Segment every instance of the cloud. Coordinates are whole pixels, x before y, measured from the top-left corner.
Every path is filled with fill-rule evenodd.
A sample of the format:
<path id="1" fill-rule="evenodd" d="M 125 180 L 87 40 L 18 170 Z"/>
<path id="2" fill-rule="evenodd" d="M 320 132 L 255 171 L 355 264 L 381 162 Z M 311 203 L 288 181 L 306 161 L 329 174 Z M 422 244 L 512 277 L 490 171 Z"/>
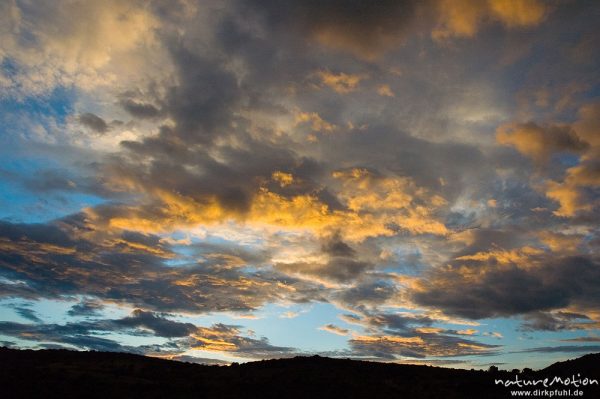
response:
<path id="1" fill-rule="evenodd" d="M 451 356 L 467 356 L 471 355 L 482 356 L 493 354 L 497 351 L 498 346 L 479 343 L 455 337 L 431 334 L 427 334 L 422 336 L 382 336 L 378 335 L 374 336 L 357 336 L 350 340 L 350 345 L 355 353 L 365 356 L 372 356 L 383 359 L 394 359 L 401 357 L 422 358 L 432 356 L 440 357 Z"/>
<path id="2" fill-rule="evenodd" d="M 105 351 L 116 351 L 176 358 L 187 351 L 195 349 L 212 352 L 225 352 L 248 358 L 264 358 L 288 356 L 296 352 L 291 348 L 272 346 L 266 338 L 256 339 L 243 336 L 238 326 L 215 324 L 210 327 L 199 327 L 189 323 L 183 323 L 167 319 L 164 315 L 157 314 L 136 308 L 131 315 L 120 319 L 103 319 L 76 323 L 72 322 L 63 325 L 55 324 L 23 324 L 11 322 L 0 322 L 0 334 L 31 341 L 70 345 L 83 349 Z M 178 339 L 159 344 L 134 346 L 120 344 L 112 339 L 95 336 L 118 332 L 128 332 L 134 335 L 147 335 L 148 330 L 152 336 Z"/>
<path id="3" fill-rule="evenodd" d="M 113 322 L 118 325 L 131 328 L 140 328 L 140 327 L 151 330 L 157 336 L 170 338 L 188 336 L 196 330 L 196 326 L 190 323 L 183 323 L 171 321 L 164 318 L 151 312 L 144 311 L 140 309 L 135 309 L 131 316 Z"/>
<path id="4" fill-rule="evenodd" d="M 374 307 L 385 304 L 386 302 L 396 300 L 400 295 L 400 287 L 390 281 L 383 279 L 370 279 L 366 278 L 353 286 L 345 289 L 336 294 L 335 299 L 340 301 L 347 306 L 357 306 Z"/>
<path id="5" fill-rule="evenodd" d="M 347 2 L 336 0 L 329 0 L 318 2 L 290 2 L 284 7 L 275 2 L 242 1 L 246 8 L 261 14 L 271 29 L 285 35 L 285 28 L 318 44 L 353 55 L 362 59 L 374 61 L 385 52 L 400 47 L 412 36 L 428 32 L 438 41 L 452 37 L 473 37 L 484 24 L 499 22 L 508 29 L 533 27 L 541 23 L 549 12 L 549 7 L 543 2 L 536 0 L 529 0 L 517 3 L 503 0 L 484 2 L 472 0 L 400 1 L 380 1 L 374 4 L 359 1 Z"/>
<path id="6" fill-rule="evenodd" d="M 600 345 L 578 346 L 570 346 L 564 345 L 566 346 L 542 347 L 538 347 L 527 349 L 521 352 L 529 353 L 533 353 L 537 352 L 542 353 L 559 353 L 564 352 L 569 353 L 592 353 L 600 351 Z"/>
<path id="7" fill-rule="evenodd" d="M 365 330 L 364 334 L 352 333 L 349 343 L 353 356 L 373 358 L 380 360 L 396 360 L 407 357 L 420 359 L 428 357 L 448 357 L 452 356 L 487 355 L 495 354 L 501 346 L 484 344 L 470 339 L 466 339 L 456 335 L 470 335 L 454 330 L 432 327 L 435 319 L 424 314 L 403 312 L 384 312 L 377 310 L 368 310 L 363 307 L 357 306 L 355 310 L 357 314 L 351 315 L 343 315 L 342 319 L 348 323 L 360 325 Z M 341 335 L 343 331 L 339 331 L 339 327 L 327 325 L 320 328 Z"/>
<path id="8" fill-rule="evenodd" d="M 22 304 L 24 305 L 14 305 L 10 306 L 18 315 L 30 321 L 37 323 L 41 323 L 42 321 L 34 310 L 27 306 L 27 304 Z"/>
<path id="9" fill-rule="evenodd" d="M 546 165 L 548 176 L 544 188 L 546 196 L 555 201 L 560 205 L 554 214 L 561 217 L 574 217 L 580 215 L 589 215 L 594 213 L 597 206 L 594 196 L 594 190 L 600 186 L 600 144 L 592 133 L 599 125 L 597 104 L 593 102 L 581 106 L 578 112 L 578 118 L 574 123 L 567 125 L 554 125 L 542 127 L 534 123 L 505 125 L 498 128 L 497 137 L 498 142 L 505 145 L 511 145 L 540 165 L 547 164 L 553 155 L 568 153 L 578 155 L 578 160 L 576 164 L 568 167 L 562 174 L 552 173 L 552 169 Z"/>
<path id="10" fill-rule="evenodd" d="M 296 115 L 296 125 L 306 125 L 310 126 L 311 130 L 315 132 L 331 133 L 337 130 L 337 126 L 326 121 L 322 119 L 322 118 L 318 113 L 314 112 L 309 113 L 307 112 L 301 112 Z"/>
<path id="11" fill-rule="evenodd" d="M 317 235 L 329 234 L 333 231 L 340 231 L 348 240 L 359 241 L 371 236 L 393 235 L 400 231 L 407 231 L 413 234 L 447 234 L 447 228 L 432 213 L 447 204 L 443 198 L 419 187 L 409 178 L 381 175 L 377 172 L 359 168 L 333 171 L 328 178 L 318 167 L 308 172 L 302 169 L 313 160 L 298 158 L 292 151 L 281 151 L 267 144 L 250 141 L 248 149 L 221 147 L 218 161 L 204 150 L 192 151 L 179 142 L 162 144 L 163 138 L 155 137 L 144 141 L 122 143 L 137 156 L 152 156 L 151 168 L 122 160 L 105 166 L 105 185 L 116 192 L 134 191 L 144 195 L 146 200 L 135 206 L 106 205 L 90 209 L 88 213 L 100 222 L 119 229 L 137 229 L 146 233 L 159 233 L 200 224 L 217 224 L 228 220 L 274 226 L 284 229 L 310 229 Z M 288 169 L 298 184 L 268 184 L 274 173 Z M 330 180 L 327 189 L 314 180 L 318 177 Z M 175 164 L 166 156 L 176 153 L 180 162 Z M 201 168 L 203 173 L 192 173 L 191 168 Z M 256 162 L 247 163 L 250 158 Z"/>
<path id="12" fill-rule="evenodd" d="M 327 238 L 321 247 L 322 251 L 327 254 L 334 257 L 353 257 L 356 255 L 356 251 L 346 243 L 342 239 L 338 232 L 332 236 Z"/>
<path id="13" fill-rule="evenodd" d="M 124 98 L 120 101 L 120 105 L 131 115 L 135 117 L 143 119 L 146 118 L 154 118 L 160 116 L 160 110 L 151 104 L 140 102 L 130 98 Z"/>
<path id="14" fill-rule="evenodd" d="M 543 256 L 538 264 L 535 258 L 539 255 L 534 255 L 515 263 L 511 261 L 503 265 L 494 258 L 468 262 L 457 260 L 451 265 L 430 272 L 418 282 L 418 287 L 412 294 L 413 299 L 420 305 L 437 307 L 450 314 L 475 319 L 488 317 L 513 315 L 564 308 L 571 305 L 592 309 L 596 306 L 599 299 L 593 286 L 600 277 L 597 273 L 597 259 L 579 256 L 559 258 L 552 256 Z"/>
<path id="15" fill-rule="evenodd" d="M 290 311 L 288 311 L 283 313 L 278 317 L 283 318 L 285 318 L 290 319 L 298 317 L 300 314 L 301 313 Z"/>
<path id="16" fill-rule="evenodd" d="M 100 315 L 100 311 L 104 308 L 104 304 L 94 301 L 86 300 L 72 306 L 67 313 L 68 315 L 73 317 L 80 316 L 96 316 Z"/>
<path id="17" fill-rule="evenodd" d="M 581 153 L 588 147 L 587 143 L 581 140 L 575 131 L 570 126 L 553 126 L 543 127 L 531 122 L 530 123 L 513 125 L 504 125 L 499 128 L 497 134 L 497 140 L 500 144 L 513 146 L 520 152 L 538 162 L 547 162 L 552 154 L 562 152 Z"/>
<path id="18" fill-rule="evenodd" d="M 222 324 L 216 324 L 209 328 L 199 328 L 197 332 L 193 334 L 192 348 L 207 351 L 228 352 L 242 357 L 263 359 L 268 358 L 275 358 L 288 357 L 295 354 L 295 348 L 272 346 L 266 338 L 257 339 L 246 337 L 239 335 L 240 331 L 237 326 L 230 326 Z"/>
<path id="19" fill-rule="evenodd" d="M 111 339 L 87 335 L 90 330 L 85 326 L 79 326 L 75 324 L 58 325 L 56 324 L 23 324 L 12 322 L 0 322 L 0 333 L 9 336 L 26 340 L 41 342 L 47 342 L 71 345 L 81 349 L 113 352 L 117 351 L 124 352 L 141 353 L 133 347 L 128 346 L 124 346 Z"/>
<path id="20" fill-rule="evenodd" d="M 81 124 L 87 127 L 97 133 L 102 134 L 106 133 L 109 129 L 108 124 L 101 118 L 94 114 L 90 113 L 85 113 L 80 115 L 78 119 Z"/>
<path id="21" fill-rule="evenodd" d="M 132 53 L 140 46 L 152 46 L 152 32 L 158 23 L 150 11 L 139 2 L 124 4 L 117 1 L 109 1 L 98 3 L 82 3 L 69 4 L 65 2 L 39 4 L 27 1 L 22 2 L 8 1 L 3 4 L 4 21 L 12 28 L 2 31 L 3 52 L 1 57 L 9 59 L 17 66 L 16 73 L 3 79 L 1 83 L 8 83 L 8 89 L 16 94 L 42 93 L 50 91 L 56 86 L 73 83 L 86 88 L 90 88 L 114 82 L 114 67 L 122 75 L 133 76 L 132 72 L 136 67 Z"/>
<path id="22" fill-rule="evenodd" d="M 345 329 L 332 324 L 329 324 L 319 327 L 319 329 L 333 334 L 344 336 L 348 335 L 349 331 L 348 329 Z"/>
<path id="23" fill-rule="evenodd" d="M 275 265 L 276 269 L 291 275 L 305 275 L 313 278 L 317 281 L 330 280 L 337 282 L 347 282 L 355 279 L 371 267 L 368 263 L 357 261 L 350 259 L 333 259 L 325 263 L 278 263 Z"/>
<path id="24" fill-rule="evenodd" d="M 382 96 L 389 97 L 395 97 L 395 95 L 389 85 L 385 84 L 382 84 L 377 87 L 377 93 Z"/>
<path id="25" fill-rule="evenodd" d="M 202 327 L 177 319 L 178 311 L 192 316 L 220 313 L 250 317 L 267 304 L 293 306 L 292 317 L 311 302 L 324 302 L 341 310 L 343 320 L 361 328 L 357 336 L 324 318 L 315 324 L 349 334 L 349 353 L 375 360 L 498 353 L 503 348 L 479 343 L 495 333 L 454 326 L 489 317 L 516 317 L 528 333 L 597 328 L 599 299 L 597 235 L 600 108 L 594 98 L 596 25 L 583 16 L 595 14 L 595 6 L 505 0 L 349 1 L 270 1 L 234 0 L 223 3 L 188 1 L 70 3 L 59 0 L 39 6 L 29 1 L 7 1 L 0 6 L 1 86 L 3 90 L 2 181 L 0 236 L 0 296 L 19 300 L 81 300 L 67 311 L 65 325 L 45 325 L 27 306 L 12 309 L 35 323 L 3 326 L 21 339 L 28 328 L 47 344 L 182 356 L 185 349 L 251 358 L 288 356 L 297 351 L 245 333 L 244 327 L 219 323 Z M 107 303 L 137 309 L 126 318 L 99 320 Z M 167 344 L 133 347 L 121 335 L 151 337 Z M 50 209 L 42 218 L 34 208 Z"/>
<path id="26" fill-rule="evenodd" d="M 455 36 L 460 37 L 473 37 L 487 19 L 500 22 L 508 28 L 521 28 L 537 25 L 544 20 L 549 8 L 544 2 L 536 0 L 529 0 L 518 2 L 507 0 L 494 0 L 483 2 L 475 0 L 442 0 L 437 2 L 438 14 L 438 27 L 431 33 L 435 39 L 440 40 Z"/>
<path id="27" fill-rule="evenodd" d="M 600 186 L 600 162 L 596 159 L 583 162 L 579 165 L 568 169 L 567 174 L 563 182 L 548 181 L 546 191 L 547 197 L 554 200 L 559 203 L 560 207 L 554 212 L 557 216 L 572 217 L 582 213 L 591 213 L 597 205 L 594 200 L 592 195 L 587 192 L 586 188 L 595 188 Z"/>
<path id="28" fill-rule="evenodd" d="M 95 233 L 80 216 L 51 225 L 33 225 L 0 223 L 0 273 L 5 277 L 23 284 L 0 283 L 0 293 L 4 296 L 18 295 L 27 298 L 60 298 L 71 295 L 81 295 L 125 303 L 161 311 L 252 311 L 267 301 L 286 300 L 305 302 L 315 293 L 307 295 L 301 293 L 306 288 L 312 291 L 310 284 L 276 273 L 265 271 L 246 271 L 240 267 L 227 267 L 228 257 L 213 257 L 205 263 L 200 263 L 174 268 L 163 263 L 174 254 L 155 237 L 126 232 L 102 237 L 104 233 Z M 87 230 L 91 240 L 77 236 Z"/>
<path id="29" fill-rule="evenodd" d="M 169 48 L 171 58 L 175 65 L 178 84 L 168 87 L 164 100 L 164 110 L 175 122 L 174 128 L 163 131 L 163 136 L 174 136 L 187 143 L 207 143 L 219 135 L 224 133 L 223 129 L 229 127 L 232 121 L 231 117 L 236 105 L 240 100 L 240 90 L 235 75 L 226 69 L 221 60 L 200 55 L 180 43 L 174 42 Z"/>
<path id="30" fill-rule="evenodd" d="M 539 330 L 546 331 L 574 330 L 581 329 L 589 329 L 598 327 L 598 323 L 592 320 L 587 316 L 588 315 L 561 311 L 556 312 L 537 312 L 523 316 L 525 321 L 520 328 L 526 331 L 535 331 Z"/>
<path id="31" fill-rule="evenodd" d="M 566 342 L 600 342 L 600 337 L 576 337 L 578 338 L 566 339 L 561 340 L 561 341 Z"/>
<path id="32" fill-rule="evenodd" d="M 337 74 L 329 71 L 320 71 L 316 73 L 322 84 L 327 86 L 336 92 L 342 94 L 348 93 L 356 90 L 360 82 L 364 77 L 360 75 L 349 74 L 341 72 Z"/>
<path id="33" fill-rule="evenodd" d="M 275 30 L 284 32 L 284 29 L 291 29 L 311 40 L 327 47 L 344 51 L 365 59 L 372 59 L 378 56 L 383 51 L 401 43 L 414 15 L 418 2 L 410 1 L 381 1 L 374 4 L 357 1 L 347 2 L 336 0 L 329 0 L 320 2 L 311 1 L 307 2 L 299 1 L 290 2 L 284 6 L 276 1 L 250 1 L 244 2 L 246 6 L 262 12 L 268 24 Z"/>

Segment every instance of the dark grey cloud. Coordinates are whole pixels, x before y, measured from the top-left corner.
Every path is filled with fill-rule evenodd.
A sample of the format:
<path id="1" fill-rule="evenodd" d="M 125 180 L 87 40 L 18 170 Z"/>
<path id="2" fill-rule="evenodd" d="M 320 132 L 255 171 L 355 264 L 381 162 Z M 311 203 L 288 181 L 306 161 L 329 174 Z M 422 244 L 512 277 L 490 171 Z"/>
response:
<path id="1" fill-rule="evenodd" d="M 291 263 L 277 263 L 273 266 L 278 270 L 287 274 L 296 275 L 303 275 L 309 278 L 323 279 L 338 282 L 350 282 L 355 280 L 374 266 L 370 263 L 345 257 L 333 257 L 326 263 L 307 263 L 303 262 Z"/>
<path id="2" fill-rule="evenodd" d="M 591 353 L 600 352 L 600 345 L 590 345 L 586 346 L 580 345 L 579 346 L 565 345 L 566 346 L 540 347 L 530 348 L 521 352 L 528 353 L 537 353 L 535 352 L 544 353 L 559 353 L 563 352 L 568 353 Z"/>
<path id="3" fill-rule="evenodd" d="M 72 306 L 67 313 L 68 315 L 73 317 L 80 316 L 98 316 L 103 308 L 105 308 L 103 304 L 95 301 L 89 300 L 85 300 Z"/>
<path id="4" fill-rule="evenodd" d="M 133 99 L 121 99 L 120 104 L 128 113 L 137 118 L 143 119 L 146 118 L 157 118 L 160 114 L 160 110 L 153 105 L 147 103 L 139 102 Z"/>
<path id="5" fill-rule="evenodd" d="M 322 252 L 331 256 L 346 257 L 352 257 L 356 255 L 356 251 L 342 240 L 338 233 L 325 241 L 322 245 Z"/>
<path id="6" fill-rule="evenodd" d="M 376 2 L 331 0 L 319 1 L 293 1 L 283 4 L 276 1 L 252 1 L 239 1 L 245 6 L 247 11 L 261 12 L 265 18 L 266 24 L 278 34 L 288 35 L 292 32 L 306 38 L 333 48 L 349 52 L 364 58 L 372 58 L 392 46 L 399 44 L 415 16 L 415 12 L 419 2 L 411 1 L 380 1 Z"/>
<path id="7" fill-rule="evenodd" d="M 9 305 L 18 315 L 28 320 L 37 323 L 39 323 L 43 321 L 39 318 L 37 313 L 26 304 L 22 304 L 24 305 Z"/>
<path id="8" fill-rule="evenodd" d="M 237 81 L 233 73 L 227 71 L 222 61 L 207 58 L 194 53 L 180 43 L 174 42 L 169 48 L 171 52 L 172 59 L 176 66 L 179 80 L 179 85 L 170 88 L 165 99 L 165 111 L 176 121 L 175 133 L 188 144 L 193 143 L 210 143 L 214 137 L 228 133 L 224 130 L 231 128 L 233 112 L 240 98 L 240 93 Z"/>
<path id="9" fill-rule="evenodd" d="M 396 314 L 382 313 L 370 315 L 367 319 L 368 323 L 371 327 L 381 329 L 385 332 L 400 331 L 400 332 L 413 331 L 410 329 L 416 325 L 421 326 L 427 326 L 431 325 L 433 321 L 430 317 L 421 315 Z"/>
<path id="10" fill-rule="evenodd" d="M 457 261 L 453 267 L 430 271 L 422 281 L 422 289 L 412 293 L 413 299 L 420 305 L 436 307 L 450 314 L 471 318 L 479 318 L 512 315 L 563 308 L 570 305 L 574 305 L 592 309 L 597 307 L 600 301 L 598 287 L 600 276 L 597 259 L 584 256 L 556 258 L 550 255 L 543 258 L 541 265 L 530 267 L 526 263 L 531 260 L 522 260 L 525 264 L 519 265 L 513 263 L 500 267 L 493 258 L 483 264 Z M 476 279 L 467 278 L 460 269 L 461 265 L 473 270 L 480 270 Z"/>
<path id="11" fill-rule="evenodd" d="M 569 339 L 564 339 L 560 341 L 567 342 L 600 342 L 600 337 L 584 336 L 585 337 L 580 337 Z"/>
<path id="12" fill-rule="evenodd" d="M 412 334 L 418 334 L 415 328 L 422 327 L 428 327 L 432 325 L 435 320 L 428 316 L 423 314 L 417 314 L 402 312 L 386 312 L 382 311 L 378 308 L 371 309 L 364 306 L 356 306 L 355 310 L 357 314 L 346 314 L 342 316 L 345 321 L 352 324 L 361 324 L 369 333 L 383 333 L 391 335 L 404 335 L 408 336 Z"/>
<path id="13" fill-rule="evenodd" d="M 335 295 L 335 299 L 340 301 L 346 305 L 349 305 L 354 307 L 371 306 L 378 306 L 393 298 L 399 294 L 399 288 L 393 283 L 384 279 L 365 279 L 353 287 L 342 290 Z"/>
<path id="14" fill-rule="evenodd" d="M 74 324 L 61 325 L 53 324 L 23 324 L 11 322 L 0 322 L 0 334 L 14 337 L 29 341 L 44 342 L 50 341 L 54 344 L 63 344 L 72 345 L 78 348 L 90 350 L 139 353 L 135 348 L 122 345 L 114 340 L 106 338 L 88 335 L 91 331 L 85 326 L 81 326 Z"/>
<path id="15" fill-rule="evenodd" d="M 109 125 L 100 117 L 92 113 L 86 113 L 79 115 L 78 122 L 97 133 L 102 134 L 106 133 L 109 129 Z"/>
<path id="16" fill-rule="evenodd" d="M 587 315 L 560 311 L 555 313 L 543 312 L 536 312 L 529 314 L 523 315 L 524 321 L 522 324 L 521 329 L 525 331 L 555 331 L 581 329 L 594 325 L 592 321 Z"/>
<path id="17" fill-rule="evenodd" d="M 140 327 L 151 330 L 157 336 L 171 338 L 188 336 L 196 330 L 196 326 L 190 323 L 184 323 L 172 321 L 158 315 L 152 312 L 144 311 L 140 309 L 137 309 L 133 311 L 132 315 L 113 322 L 119 326 L 131 328 L 140 328 Z"/>

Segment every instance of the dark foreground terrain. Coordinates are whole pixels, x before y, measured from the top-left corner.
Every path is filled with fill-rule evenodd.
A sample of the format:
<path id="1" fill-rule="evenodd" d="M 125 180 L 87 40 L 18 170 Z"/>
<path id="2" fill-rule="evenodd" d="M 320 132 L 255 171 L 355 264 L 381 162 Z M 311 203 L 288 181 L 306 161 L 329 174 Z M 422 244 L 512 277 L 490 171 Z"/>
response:
<path id="1" fill-rule="evenodd" d="M 494 379 L 515 380 L 517 373 L 502 371 L 474 371 L 410 365 L 399 365 L 326 358 L 316 356 L 264 361 L 228 366 L 205 366 L 120 353 L 80 352 L 61 350 L 45 350 L 35 351 L 0 348 L 0 398 L 231 398 L 466 398 L 510 398 L 514 386 L 508 388 L 494 384 Z M 592 354 L 570 361 L 557 363 L 543 370 L 518 373 L 519 380 L 532 380 L 559 377 L 579 378 L 600 379 L 600 354 Z M 584 393 L 583 397 L 593 398 L 600 397 L 598 385 L 576 387 L 571 383 L 567 386 L 556 383 L 547 389 L 540 385 L 531 389 L 531 397 L 580 397 L 575 395 L 565 396 L 563 389 L 578 390 Z M 533 395 L 534 389 L 563 391 L 563 396 L 555 392 L 552 396 Z"/>

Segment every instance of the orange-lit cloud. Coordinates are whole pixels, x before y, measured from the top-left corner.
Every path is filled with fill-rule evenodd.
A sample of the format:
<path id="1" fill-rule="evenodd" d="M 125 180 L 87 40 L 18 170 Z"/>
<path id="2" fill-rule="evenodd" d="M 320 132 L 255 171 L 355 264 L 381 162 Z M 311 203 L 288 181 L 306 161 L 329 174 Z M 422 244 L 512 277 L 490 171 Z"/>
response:
<path id="1" fill-rule="evenodd" d="M 349 330 L 336 326 L 332 324 L 322 326 L 318 328 L 321 330 L 326 331 L 330 333 L 338 335 L 345 336 L 349 334 Z"/>
<path id="2" fill-rule="evenodd" d="M 553 252 L 560 253 L 575 253 L 578 247 L 582 242 L 583 235 L 579 234 L 565 234 L 548 231 L 542 231 L 539 235 L 541 242 L 548 246 Z"/>
<path id="3" fill-rule="evenodd" d="M 293 183 L 294 179 L 292 174 L 279 171 L 275 171 L 277 172 L 273 172 L 272 176 L 273 180 L 277 181 L 280 185 L 282 187 L 283 187 L 287 186 Z"/>
<path id="4" fill-rule="evenodd" d="M 528 123 L 524 124 L 518 124 L 504 125 L 498 128 L 497 135 L 497 140 L 499 144 L 513 146 L 521 153 L 532 158 L 537 162 L 546 162 L 552 154 L 561 152 L 582 153 L 587 147 L 587 143 L 581 140 L 575 131 L 570 127 L 565 125 L 561 126 L 553 126 L 543 127 L 533 123 Z"/>
<path id="5" fill-rule="evenodd" d="M 357 89 L 360 82 L 365 78 L 363 75 L 349 74 L 342 72 L 338 73 L 334 73 L 329 71 L 320 71 L 316 74 L 319 79 L 323 85 L 327 86 L 333 90 L 338 93 L 343 94 L 349 93 Z"/>
<path id="6" fill-rule="evenodd" d="M 322 118 L 318 113 L 314 112 L 310 113 L 306 112 L 301 112 L 296 115 L 295 121 L 296 125 L 301 125 L 305 124 L 309 126 L 314 132 L 318 132 L 329 133 L 334 132 L 337 128 L 337 126 L 322 119 Z"/>
<path id="7" fill-rule="evenodd" d="M 472 341 L 440 335 L 430 334 L 424 334 L 421 336 L 410 336 L 406 337 L 398 336 L 381 335 L 367 336 L 355 336 L 350 342 L 352 346 L 358 353 L 369 354 L 379 351 L 383 351 L 388 354 L 391 359 L 404 356 L 412 357 L 431 356 L 452 356 L 486 354 L 493 353 L 495 346 L 480 344 Z"/>
<path id="8" fill-rule="evenodd" d="M 438 14 L 438 26 L 431 32 L 434 38 L 439 40 L 454 36 L 461 37 L 473 37 L 483 23 L 489 21 L 498 21 L 508 28 L 517 28 L 534 26 L 542 22 L 548 11 L 548 7 L 544 2 L 536 0 L 515 1 L 507 0 L 490 0 L 486 1 L 470 0 L 441 0 L 437 2 Z"/>
<path id="9" fill-rule="evenodd" d="M 547 163 L 553 154 L 570 153 L 579 155 L 579 163 L 566 169 L 566 173 L 562 180 L 552 179 L 547 179 L 544 186 L 546 196 L 558 203 L 559 207 L 553 214 L 563 217 L 572 217 L 580 213 L 590 212 L 596 205 L 586 192 L 587 187 L 600 187 L 600 144 L 595 133 L 600 125 L 599 110 L 598 104 L 592 103 L 581 107 L 578 114 L 579 119 L 571 125 L 554 125 L 543 127 L 533 123 L 504 125 L 498 128 L 496 139 L 500 144 L 513 146 L 521 153 L 533 159 L 536 163 L 541 164 Z"/>
<path id="10" fill-rule="evenodd" d="M 389 97 L 395 97 L 395 95 L 390 86 L 386 84 L 382 84 L 377 87 L 377 93 L 382 96 Z"/>
<path id="11" fill-rule="evenodd" d="M 471 261 L 486 262 L 493 261 L 502 264 L 507 264 L 511 263 L 518 264 L 526 264 L 531 265 L 535 256 L 545 253 L 544 251 L 538 248 L 527 246 L 520 248 L 507 251 L 499 248 L 488 252 L 480 252 L 473 254 L 457 257 L 456 260 L 461 261 Z"/>

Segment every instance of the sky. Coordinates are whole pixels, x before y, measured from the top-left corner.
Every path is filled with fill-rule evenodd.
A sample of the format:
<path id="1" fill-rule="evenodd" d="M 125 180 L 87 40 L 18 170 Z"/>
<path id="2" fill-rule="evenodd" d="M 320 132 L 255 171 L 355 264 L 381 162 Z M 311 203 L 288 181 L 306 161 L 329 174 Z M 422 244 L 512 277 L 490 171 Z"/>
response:
<path id="1" fill-rule="evenodd" d="M 361 1 L 357 0 L 150 0 L 146 1 L 4 0 L 0 4 L 0 345 L 12 347 L 119 351 L 212 364 L 318 354 L 323 356 L 468 368 L 535 368 L 600 350 L 600 3 L 592 1 L 490 0 Z"/>

